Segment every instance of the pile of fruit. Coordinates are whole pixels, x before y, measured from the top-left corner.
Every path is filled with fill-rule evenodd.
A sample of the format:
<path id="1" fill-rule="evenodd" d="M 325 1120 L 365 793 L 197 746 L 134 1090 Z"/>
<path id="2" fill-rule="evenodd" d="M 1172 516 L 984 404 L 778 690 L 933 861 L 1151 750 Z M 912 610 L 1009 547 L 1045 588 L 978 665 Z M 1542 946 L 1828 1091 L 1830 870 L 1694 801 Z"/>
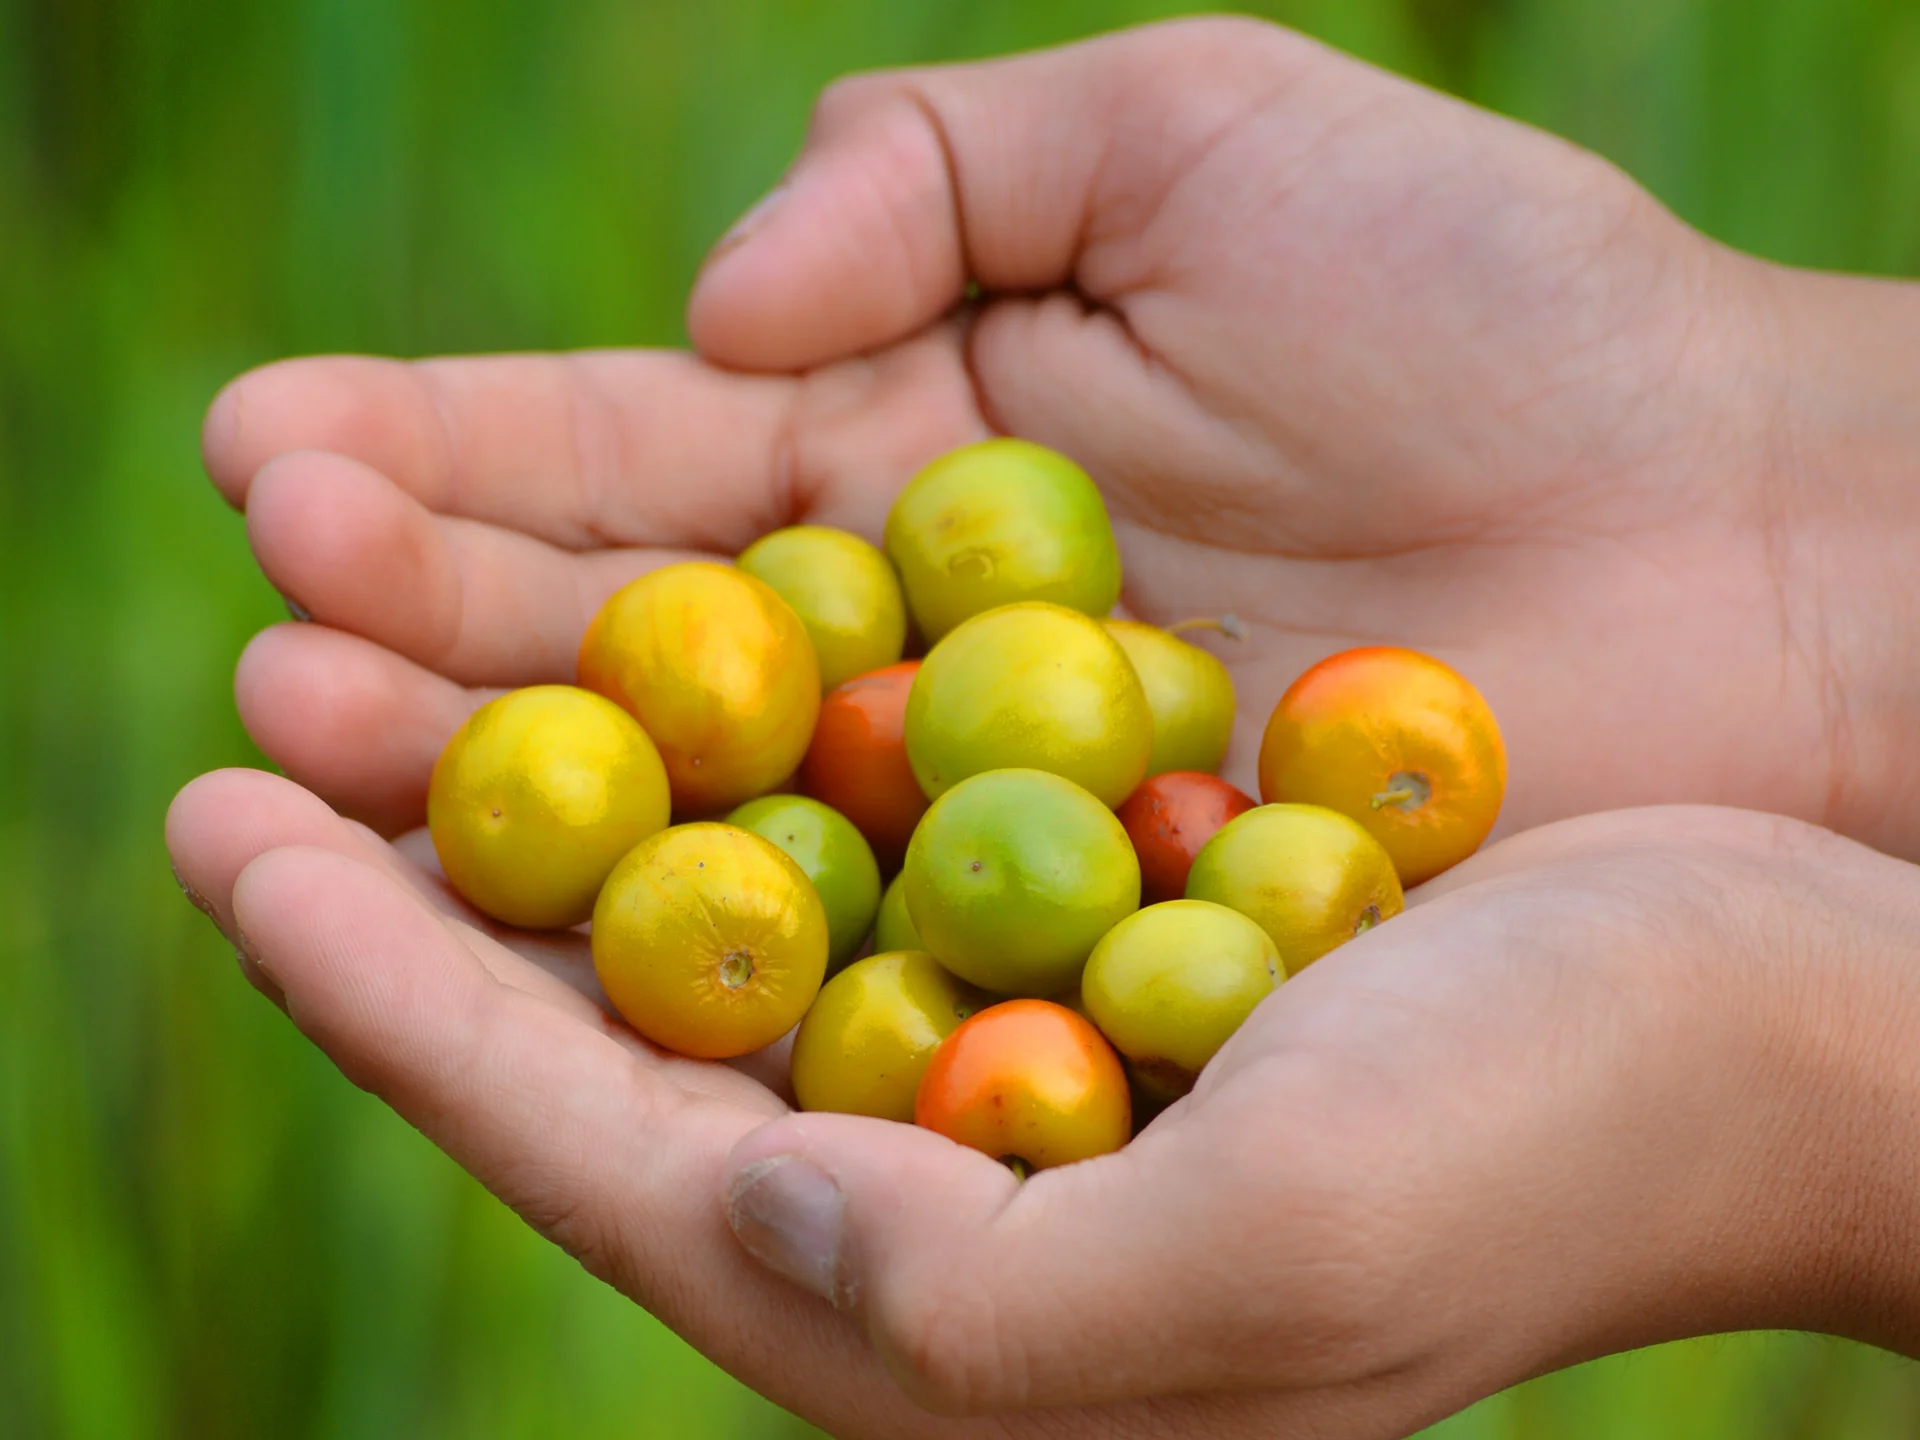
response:
<path id="1" fill-rule="evenodd" d="M 912 477 L 886 520 L 884 552 L 853 534 L 812 525 L 777 530 L 727 564 L 674 563 L 613 594 L 585 631 L 577 685 L 520 689 L 479 708 L 445 748 L 430 781 L 429 830 L 449 882 L 475 907 L 516 928 L 590 927 L 594 966 L 611 1005 L 642 1037 L 677 1054 L 721 1060 L 764 1049 L 792 1032 L 791 1085 L 800 1106 L 918 1122 L 1027 1171 L 1118 1149 L 1142 1115 L 1177 1098 L 1265 995 L 1331 949 L 1401 912 L 1404 892 L 1477 849 L 1494 823 L 1504 789 L 1505 751 L 1487 704 L 1468 682 L 1436 659 L 1380 646 L 1334 654 L 1299 677 L 1273 708 L 1258 757 L 1261 806 L 1217 776 L 1237 713 L 1234 685 L 1222 661 L 1176 632 L 1242 633 L 1230 615 L 1162 628 L 1110 617 L 1122 587 L 1119 554 L 1100 492 L 1065 456 L 1001 438 L 952 451 Z"/>

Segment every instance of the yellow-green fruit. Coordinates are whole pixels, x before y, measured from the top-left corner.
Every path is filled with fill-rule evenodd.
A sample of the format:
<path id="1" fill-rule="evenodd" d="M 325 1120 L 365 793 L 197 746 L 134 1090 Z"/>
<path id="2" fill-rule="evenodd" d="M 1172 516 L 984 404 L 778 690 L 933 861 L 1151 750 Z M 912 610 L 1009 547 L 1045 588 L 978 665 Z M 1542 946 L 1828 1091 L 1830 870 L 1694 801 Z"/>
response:
<path id="1" fill-rule="evenodd" d="M 777 794 L 747 802 L 725 817 L 728 823 L 753 832 L 777 845 L 802 868 L 818 893 L 825 911 L 829 937 L 829 973 L 845 964 L 858 951 L 872 929 L 881 896 L 879 868 L 869 844 L 849 820 L 822 802 L 798 795 Z"/>
<path id="2" fill-rule="evenodd" d="M 999 438 L 963 447 L 934 460 L 911 479 L 894 504 L 885 525 L 885 548 L 900 576 L 912 615 L 927 644 L 936 643 L 964 619 L 1021 599 L 1051 601 L 1097 617 L 1109 612 L 1121 589 L 1121 566 L 1109 517 L 1096 485 L 1078 465 L 1056 452 L 1020 439 Z"/>
<path id="3" fill-rule="evenodd" d="M 904 597 L 891 565 L 881 551 L 859 536 L 830 527 L 802 525 L 771 532 L 739 555 L 737 567 L 767 584 L 794 609 L 811 639 L 819 667 L 822 692 L 829 691 L 846 680 L 898 662 L 903 651 L 907 625 Z"/>
<path id="4" fill-rule="evenodd" d="M 1142 683 L 1153 719 L 1153 744 L 1146 774 L 1150 776 L 1172 771 L 1218 772 L 1231 736 L 1237 703 L 1232 679 L 1224 664 L 1210 653 L 1160 628 L 1135 621 L 1108 619 L 1105 626 L 1125 650 Z"/>
<path id="5" fill-rule="evenodd" d="M 604 879 L 628 850 L 669 823 L 669 782 L 660 754 L 643 728 L 617 704 L 581 688 L 549 684 L 510 692 L 475 711 L 449 741 L 432 771 L 427 808 L 430 837 L 449 881 L 474 907 L 510 925 L 538 929 L 573 926 L 588 919 Z"/>
<path id="6" fill-rule="evenodd" d="M 905 711 L 904 738 L 910 765 L 922 788 L 933 799 L 970 776 L 997 769 L 1035 769 L 1062 776 L 1116 808 L 1144 779 L 1153 742 L 1153 719 L 1141 682 L 1125 652 L 1098 621 L 1060 605 L 1030 602 L 1000 607 L 966 621 L 932 649 L 914 680 Z"/>
<path id="7" fill-rule="evenodd" d="M 1135 851 L 1117 817 L 1088 792 L 1054 774 L 1010 768 L 981 774 L 960 783 L 932 805 L 910 842 L 903 872 L 906 906 L 927 950 L 955 974 L 995 994 L 1050 997 L 1077 984 L 1086 957 L 1109 928 L 1139 907 L 1140 871 Z"/>
<path id="8" fill-rule="evenodd" d="M 1404 909 L 1403 891 L 1389 855 L 1374 837 L 1348 817 L 1315 805 L 1272 804 L 1254 808 L 1229 821 L 1199 851 L 1189 875 L 1185 898 L 1211 901 L 1237 911 L 1256 921 L 1273 940 L 1288 975 L 1293 975 L 1334 948 Z"/>
<path id="9" fill-rule="evenodd" d="M 594 908 L 591 947 L 596 973 L 615 1010 L 642 1036 L 682 1055 L 710 1059 L 736 1057 L 767 1047 L 797 1025 L 822 986 L 827 956 L 827 923 L 817 891 L 797 863 L 770 841 L 737 826 L 703 821 L 670 827 L 638 844 L 613 868 Z"/>
<path id="10" fill-rule="evenodd" d="M 825 985 L 798 1028 L 791 1057 L 791 1079 L 801 1109 L 838 1112 L 912 1122 L 917 1088 L 937 1046 L 963 1020 L 989 1003 L 991 998 L 952 975 L 924 952 L 883 952 L 855 962 Z"/>
<path id="11" fill-rule="evenodd" d="M 1278 984 L 1283 974 L 1275 943 L 1257 923 L 1238 912 L 1201 900 L 1176 900 L 1148 907 L 1120 921 L 1096 946 L 1084 970 L 1080 989 L 1086 1013 L 1127 1061 L 1135 1083 L 1154 1100 L 1171 1101 L 1190 1090 L 1199 1073 L 1257 1005 Z"/>
<path id="12" fill-rule="evenodd" d="M 874 947 L 876 952 L 925 949 L 906 909 L 903 873 L 895 877 L 887 887 L 882 897 L 875 926 Z"/>

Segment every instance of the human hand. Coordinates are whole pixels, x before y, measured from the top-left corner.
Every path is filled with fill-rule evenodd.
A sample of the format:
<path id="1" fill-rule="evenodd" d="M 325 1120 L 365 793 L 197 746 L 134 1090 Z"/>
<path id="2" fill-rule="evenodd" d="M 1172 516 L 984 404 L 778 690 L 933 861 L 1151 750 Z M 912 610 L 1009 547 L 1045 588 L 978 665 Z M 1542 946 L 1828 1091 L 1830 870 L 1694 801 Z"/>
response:
<path id="1" fill-rule="evenodd" d="M 855 78 L 831 90 L 787 184 L 719 248 L 692 298 L 691 331 L 703 357 L 754 376 L 659 352 L 457 362 L 301 361 L 245 377 L 216 404 L 207 428 L 208 461 L 273 580 L 327 628 L 270 630 L 245 657 L 238 692 L 248 728 L 289 773 L 388 832 L 419 823 L 430 759 L 482 687 L 571 679 L 577 635 L 598 600 L 669 551 L 735 551 L 762 531 L 803 518 L 877 534 L 892 493 L 927 457 L 998 427 L 1064 448 L 1093 470 L 1117 517 L 1131 610 L 1155 620 L 1233 611 L 1252 626 L 1248 642 L 1220 645 L 1246 703 L 1230 773 L 1246 786 L 1260 720 L 1292 676 L 1329 651 L 1365 641 L 1403 642 L 1446 657 L 1484 689 L 1504 723 L 1513 765 L 1505 831 L 1600 807 L 1676 799 L 1729 802 L 1813 818 L 1903 853 L 1920 853 L 1908 769 L 1892 764 L 1911 700 L 1913 621 L 1897 538 L 1913 489 L 1876 487 L 1887 432 L 1912 423 L 1863 380 L 1837 452 L 1815 401 L 1837 388 L 1825 370 L 1893 372 L 1861 310 L 1907 311 L 1905 292 L 1787 277 L 1711 245 L 1594 157 L 1250 21 L 1177 23 L 993 64 Z M 971 279 L 984 297 L 947 319 Z"/>
<path id="2" fill-rule="evenodd" d="M 1614 1349 L 1700 1332 L 1759 1326 L 1825 1329 L 1910 1348 L 1920 1339 L 1912 1216 L 1919 1001 L 1908 962 L 1920 901 L 1913 869 L 1820 831 L 1739 811 L 1663 810 L 1589 817 L 1515 837 L 1416 894 L 1414 907 L 1281 986 L 1222 1051 L 1196 1088 L 1120 1153 L 1016 1182 L 1005 1167 L 923 1130 L 853 1117 L 785 1114 L 776 1095 L 732 1068 L 657 1053 L 595 1004 L 584 937 L 513 937 L 462 911 L 426 872 L 284 779 L 226 771 L 190 785 L 169 815 L 169 840 L 189 892 L 245 947 L 247 968 L 352 1081 L 386 1100 L 544 1233 L 753 1387 L 842 1436 L 1397 1436 L 1524 1376 Z"/>
<path id="3" fill-rule="evenodd" d="M 1904 685 L 1911 666 L 1865 667 L 1846 625 L 1880 597 L 1874 551 L 1817 506 L 1767 397 L 1808 334 L 1806 287 L 1711 248 L 1594 160 L 1261 27 L 1208 21 L 989 66 L 858 80 L 832 95 L 787 192 L 709 265 L 690 318 L 702 354 L 755 375 L 663 353 L 432 363 L 301 361 L 243 378 L 209 416 L 207 455 L 272 580 L 320 622 L 268 631 L 241 665 L 241 712 L 262 748 L 332 804 L 391 833 L 419 824 L 433 756 L 488 688 L 568 678 L 585 617 L 626 578 L 689 549 L 724 553 L 799 517 L 876 534 L 893 490 L 922 459 L 998 427 L 1063 447 L 1089 466 L 1111 499 L 1128 568 L 1127 605 L 1151 619 L 1236 610 L 1254 634 L 1228 655 L 1246 704 L 1238 767 L 1267 704 L 1307 661 L 1350 642 L 1386 638 L 1439 652 L 1483 685 L 1506 727 L 1514 765 L 1509 827 L 1635 798 L 1726 798 L 1826 818 L 1890 846 L 1907 843 L 1901 787 L 1876 765 L 1884 715 L 1859 697 Z M 1443 1341 L 1351 1322 L 1348 1347 L 1292 1344 L 1264 1381 L 1229 1344 L 1210 1398 L 1166 1399 L 1190 1350 L 1120 1376 L 1111 1332 L 1056 1329 L 1056 1354 L 1005 1352 L 1035 1378 L 979 1367 L 964 1330 L 937 1356 L 922 1341 L 902 1271 L 854 1206 L 884 1183 L 946 1185 L 923 1135 L 886 1131 L 900 1173 L 875 1181 L 867 1126 L 812 1116 L 745 1142 L 782 1104 L 736 1071 L 659 1057 L 600 1012 L 580 942 L 490 933 L 365 834 L 281 782 L 228 775 L 189 790 L 174 815 L 180 869 L 230 927 L 238 919 L 303 1029 L 541 1227 L 750 1382 L 843 1433 L 912 1434 L 930 1423 L 884 1381 L 882 1355 L 920 1398 L 953 1407 L 1153 1393 L 1096 1415 L 1030 1412 L 979 1426 L 988 1433 L 1232 1433 L 1284 1424 L 1384 1434 L 1523 1373 L 1521 1338 L 1453 1297 L 1441 1317 L 1470 1339 L 1371 1380 L 1364 1360 Z M 866 1293 L 840 1318 L 755 1268 L 731 1241 L 717 1201 L 735 1142 L 746 1165 L 785 1141 L 847 1170 L 848 1273 Z M 1564 1343 L 1532 1351 L 1535 1369 L 1634 1338 L 1605 1328 L 1608 1283 L 1573 1257 L 1562 1307 L 1467 1280 Z M 1429 1238 L 1483 1242 L 1447 1176 L 1398 1166 L 1410 1141 L 1392 1131 L 1352 1209 L 1394 1177 Z M 1471 981 L 1494 1026 L 1429 1063 L 1490 1065 L 1546 1018 Z M 1244 1242 L 1295 1257 L 1285 1304 L 1314 1322 L 1311 1245 L 1332 1242 L 1336 1205 L 1321 1226 Z M 1417 911 L 1377 933 L 1421 950 L 1366 991 L 1365 1003 L 1457 958 L 1444 936 L 1415 947 Z M 1562 1217 L 1519 1170 L 1481 1169 L 1473 1204 L 1546 1207 L 1544 1254 Z M 1526 1135 L 1538 1140 L 1606 1100 L 1552 1072 Z M 1603 884 L 1585 895 L 1588 932 L 1673 923 Z M 1636 1307 L 1647 1340 L 1729 1314 L 1682 1285 L 1672 1308 Z M 1286 988 L 1268 1010 L 1294 1013 L 1381 944 L 1372 939 Z M 995 1172 L 973 1167 L 943 1203 L 961 1223 L 1008 1196 Z M 1766 1279 L 1765 1205 L 1713 1278 Z M 1158 1124 L 1113 1165 L 1179 1154 L 1202 1120 Z M 1439 1261 L 1419 1254 L 1375 1284 L 1416 1306 Z M 1316 1172 L 1315 1134 L 1277 1132 L 1272 1153 Z M 1091 1180 L 1092 1171 L 1019 1192 L 1025 1214 Z M 1385 1094 L 1454 1084 L 1439 1070 L 1388 1078 Z M 979 305 L 941 319 L 970 275 L 988 292 Z M 1612 1154 L 1594 1174 L 1667 1181 Z M 1208 1214 L 1213 1269 L 1232 1265 L 1218 1221 Z M 1885 530 L 1870 504 L 1847 521 Z M 1558 1022 L 1577 1041 L 1590 1011 Z"/>

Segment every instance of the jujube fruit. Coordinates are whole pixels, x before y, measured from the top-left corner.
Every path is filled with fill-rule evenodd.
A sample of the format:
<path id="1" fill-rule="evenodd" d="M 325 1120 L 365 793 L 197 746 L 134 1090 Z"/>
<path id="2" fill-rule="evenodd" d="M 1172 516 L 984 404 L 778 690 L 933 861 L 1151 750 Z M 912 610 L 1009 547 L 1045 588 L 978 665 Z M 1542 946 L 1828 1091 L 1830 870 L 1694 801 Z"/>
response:
<path id="1" fill-rule="evenodd" d="M 648 734 L 630 715 L 603 697 L 575 687 L 550 685 L 515 690 L 478 708 L 449 740 L 431 772 L 427 807 L 429 834 L 448 881 L 474 906 L 506 924 L 535 929 L 575 926 L 590 917 L 600 886 L 623 854 L 669 821 L 668 776 Z"/>

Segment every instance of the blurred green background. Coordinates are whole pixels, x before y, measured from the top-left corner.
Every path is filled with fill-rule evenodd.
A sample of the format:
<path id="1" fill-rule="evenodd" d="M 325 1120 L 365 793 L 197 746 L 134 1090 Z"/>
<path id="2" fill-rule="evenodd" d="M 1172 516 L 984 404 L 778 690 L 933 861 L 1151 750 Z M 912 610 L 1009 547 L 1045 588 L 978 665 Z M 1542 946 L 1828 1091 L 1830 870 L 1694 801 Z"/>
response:
<path id="1" fill-rule="evenodd" d="M 216 937 L 173 889 L 159 835 L 168 796 L 198 770 L 258 760 L 232 715 L 228 675 L 244 639 L 281 610 L 246 558 L 241 526 L 199 477 L 197 420 L 220 381 L 285 353 L 348 349 L 401 353 L 679 341 L 681 300 L 705 246 L 784 166 L 818 87 L 845 69 L 1019 49 L 1177 11 L 1141 0 L 515 0 L 0 0 L 0 1434 L 11 1437 L 774 1436 L 804 1432 L 545 1245 L 382 1107 L 352 1089 L 239 979 Z M 1911 0 L 1296 0 L 1262 12 L 1604 151 L 1717 237 L 1788 262 L 1920 274 L 1920 7 Z M 1695 1342 L 1595 1364 L 1500 1395 L 1440 1429 L 1448 1437 L 1903 1437 L 1920 1433 L 1920 1367 L 1827 1339 L 1781 1336 Z"/>

